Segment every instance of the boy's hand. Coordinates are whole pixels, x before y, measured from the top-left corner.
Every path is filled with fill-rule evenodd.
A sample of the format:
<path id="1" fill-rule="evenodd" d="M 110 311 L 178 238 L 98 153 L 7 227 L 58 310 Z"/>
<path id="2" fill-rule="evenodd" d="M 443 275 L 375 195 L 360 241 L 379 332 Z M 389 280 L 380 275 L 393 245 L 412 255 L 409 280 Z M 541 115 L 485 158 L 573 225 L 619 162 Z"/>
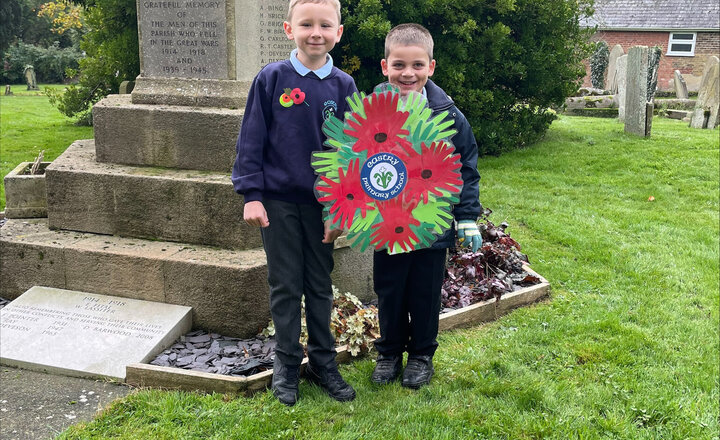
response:
<path id="1" fill-rule="evenodd" d="M 457 225 L 457 232 L 458 238 L 461 244 L 465 244 L 471 247 L 473 252 L 476 252 L 482 246 L 482 237 L 478 229 L 476 222 L 471 220 L 460 220 Z"/>
<path id="2" fill-rule="evenodd" d="M 266 211 L 262 202 L 258 201 L 253 201 L 245 203 L 244 208 L 244 219 L 248 225 L 252 226 L 261 227 L 265 227 L 269 226 L 269 222 Z"/>
<path id="3" fill-rule="evenodd" d="M 335 241 L 344 231 L 343 229 L 334 229 L 330 220 L 326 220 L 325 223 L 324 233 L 324 237 L 321 243 L 331 243 Z"/>

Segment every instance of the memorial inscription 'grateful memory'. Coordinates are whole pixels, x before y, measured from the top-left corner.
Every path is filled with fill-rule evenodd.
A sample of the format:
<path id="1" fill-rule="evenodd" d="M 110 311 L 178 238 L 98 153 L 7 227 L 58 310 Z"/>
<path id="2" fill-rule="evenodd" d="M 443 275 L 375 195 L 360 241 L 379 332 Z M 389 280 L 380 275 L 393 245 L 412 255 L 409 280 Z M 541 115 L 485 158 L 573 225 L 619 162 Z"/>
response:
<path id="1" fill-rule="evenodd" d="M 0 312 L 0 360 L 5 364 L 58 371 L 75 375 L 94 375 L 118 378 L 124 378 L 126 365 L 148 360 L 191 328 L 190 308 L 181 306 L 73 291 L 35 286 L 5 307 Z"/>
<path id="2" fill-rule="evenodd" d="M 143 62 L 143 76 L 150 77 L 201 78 L 204 79 L 228 79 L 226 8 L 226 1 L 158 1 L 140 0 L 138 4 L 141 54 Z"/>

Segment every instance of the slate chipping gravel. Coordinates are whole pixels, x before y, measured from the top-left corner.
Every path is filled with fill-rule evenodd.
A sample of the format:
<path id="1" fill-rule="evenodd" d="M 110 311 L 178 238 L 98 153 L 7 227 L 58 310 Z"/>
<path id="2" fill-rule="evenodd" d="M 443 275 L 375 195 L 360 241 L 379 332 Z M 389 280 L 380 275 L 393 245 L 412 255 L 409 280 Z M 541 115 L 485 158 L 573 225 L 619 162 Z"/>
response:
<path id="1" fill-rule="evenodd" d="M 233 376 L 249 376 L 272 368 L 276 343 L 274 338 L 269 338 L 259 335 L 255 338 L 243 339 L 229 337 L 201 330 L 196 330 L 183 336 L 170 347 L 157 356 L 150 364 L 160 366 L 165 366 Z"/>

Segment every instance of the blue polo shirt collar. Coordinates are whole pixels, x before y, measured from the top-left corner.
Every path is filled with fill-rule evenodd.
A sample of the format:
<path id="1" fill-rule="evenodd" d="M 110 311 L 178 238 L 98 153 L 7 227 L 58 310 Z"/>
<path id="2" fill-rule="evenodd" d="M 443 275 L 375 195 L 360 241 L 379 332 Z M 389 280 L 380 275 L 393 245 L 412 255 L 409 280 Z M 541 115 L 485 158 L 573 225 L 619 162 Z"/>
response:
<path id="1" fill-rule="evenodd" d="M 312 72 L 321 79 L 323 79 L 328 76 L 331 72 L 333 67 L 333 60 L 329 53 L 327 56 L 327 62 L 320 68 L 316 70 L 312 70 L 308 68 L 301 63 L 297 57 L 298 48 L 296 48 L 291 52 L 290 57 L 290 61 L 292 65 L 296 72 L 302 76 L 306 76 L 310 72 Z"/>

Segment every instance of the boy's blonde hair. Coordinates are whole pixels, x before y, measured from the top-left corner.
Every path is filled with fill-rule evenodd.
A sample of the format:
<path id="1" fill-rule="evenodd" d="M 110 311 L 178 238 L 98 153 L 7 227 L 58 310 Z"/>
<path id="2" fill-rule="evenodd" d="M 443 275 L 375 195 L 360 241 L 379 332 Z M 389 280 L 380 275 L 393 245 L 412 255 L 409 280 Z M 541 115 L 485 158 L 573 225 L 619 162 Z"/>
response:
<path id="1" fill-rule="evenodd" d="M 338 19 L 338 24 L 342 23 L 341 22 L 341 6 L 339 0 L 290 0 L 287 17 L 287 21 L 290 22 L 294 8 L 298 5 L 303 4 L 309 3 L 318 4 L 328 4 L 334 7 L 337 13 Z"/>
<path id="2" fill-rule="evenodd" d="M 426 50 L 429 56 L 429 60 L 433 60 L 433 50 L 434 44 L 432 36 L 428 30 L 421 25 L 414 23 L 401 24 L 391 29 L 388 33 L 385 40 L 385 58 L 389 57 L 392 47 L 397 45 L 404 46 L 418 46 Z"/>

